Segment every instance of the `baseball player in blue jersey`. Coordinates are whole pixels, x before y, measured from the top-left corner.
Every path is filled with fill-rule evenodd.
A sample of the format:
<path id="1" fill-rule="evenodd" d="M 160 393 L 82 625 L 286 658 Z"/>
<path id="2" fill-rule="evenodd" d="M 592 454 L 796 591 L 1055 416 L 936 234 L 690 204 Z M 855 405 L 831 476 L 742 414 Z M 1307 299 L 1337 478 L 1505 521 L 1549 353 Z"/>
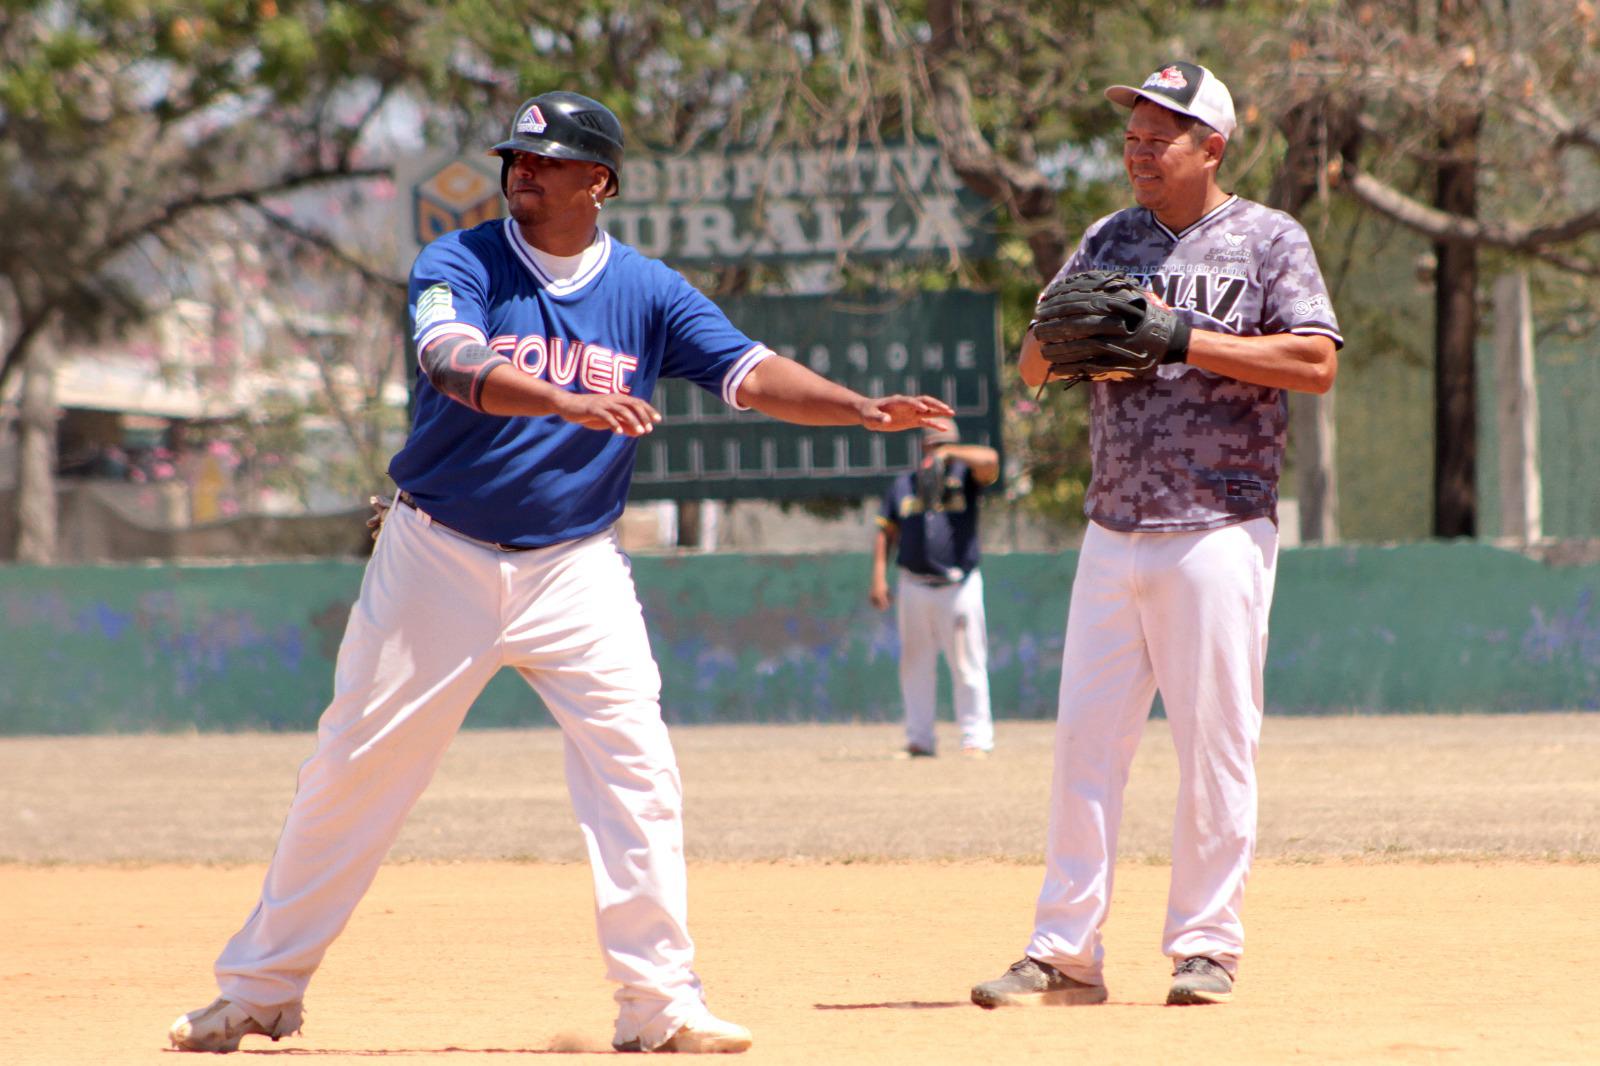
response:
<path id="1" fill-rule="evenodd" d="M 992 447 L 961 443 L 957 429 L 924 431 L 918 467 L 898 475 L 884 494 L 873 551 L 869 599 L 881 611 L 895 601 L 900 644 L 899 679 L 905 717 L 906 757 L 930 757 L 936 754 L 935 722 L 938 658 L 942 654 L 950 670 L 954 710 L 964 756 L 985 757 L 993 748 L 993 728 L 988 685 L 986 625 L 980 559 L 979 517 L 983 490 L 999 478 L 999 455 Z M 887 574 L 891 548 L 899 571 L 895 595 L 891 597 Z"/>
<path id="2" fill-rule="evenodd" d="M 687 930 L 680 778 L 659 705 L 660 683 L 628 564 L 611 526 L 623 511 L 637 441 L 661 420 L 650 399 L 660 377 L 685 377 L 732 404 L 796 423 L 898 430 L 945 425 L 950 408 L 930 397 L 866 398 L 748 339 L 679 274 L 611 239 L 596 223 L 605 199 L 617 194 L 623 149 L 621 124 L 605 106 L 575 93 L 553 91 L 524 102 L 498 152 L 510 217 L 439 237 L 419 253 L 410 278 L 410 303 L 420 366 L 413 430 L 389 469 L 400 493 L 383 520 L 337 659 L 334 697 L 319 724 L 316 750 L 306 762 L 257 906 L 215 962 L 219 998 L 173 1023 L 169 1040 L 182 1051 L 233 1051 L 245 1034 L 277 1038 L 300 1030 L 305 989 L 328 947 L 344 927 L 475 698 L 501 667 L 512 667 L 536 690 L 564 732 L 568 789 L 590 854 L 599 938 L 618 1006 L 613 1044 L 623 1051 L 738 1052 L 751 1046 L 750 1032 L 707 1009 Z"/>
<path id="3" fill-rule="evenodd" d="M 1124 784 L 1156 691 L 1160 691 L 1178 756 L 1180 774 L 1163 951 L 1175 964 L 1168 1004 L 1216 1004 L 1230 1000 L 1243 948 L 1242 897 L 1254 846 L 1257 803 L 1255 761 L 1263 714 L 1263 674 L 1277 550 L 1277 485 L 1285 441 L 1288 390 L 1324 393 L 1333 383 L 1341 337 L 1309 238 L 1294 218 L 1221 191 L 1216 174 L 1236 122 L 1231 97 L 1222 82 L 1198 64 L 1177 61 L 1151 74 L 1139 87 L 1113 86 L 1105 96 L 1128 110 L 1123 159 L 1137 204 L 1091 225 L 1057 279 L 1093 269 L 1131 274 L 1188 326 L 1147 376 L 1109 375 L 1090 384 L 1092 476 L 1086 495 L 1088 526 L 1078 561 L 1065 636 L 1044 883 L 1023 957 L 998 979 L 975 985 L 970 994 L 979 1006 L 1090 1004 L 1107 1000 L 1101 930 L 1109 910 Z M 1040 387 L 1054 370 L 1034 332 L 1024 340 L 1019 372 L 1026 383 Z"/>

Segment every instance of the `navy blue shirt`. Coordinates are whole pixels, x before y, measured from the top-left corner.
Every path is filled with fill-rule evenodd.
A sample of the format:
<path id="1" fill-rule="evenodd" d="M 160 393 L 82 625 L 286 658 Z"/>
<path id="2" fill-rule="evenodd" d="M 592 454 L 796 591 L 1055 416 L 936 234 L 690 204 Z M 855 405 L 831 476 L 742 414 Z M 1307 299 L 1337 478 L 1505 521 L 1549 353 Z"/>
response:
<path id="1" fill-rule="evenodd" d="M 979 566 L 979 501 L 983 488 L 966 464 L 950 458 L 934 476 L 919 478 L 920 470 L 908 471 L 897 476 L 883 497 L 880 524 L 898 533 L 897 564 L 912 573 L 940 579 L 960 580 Z"/>

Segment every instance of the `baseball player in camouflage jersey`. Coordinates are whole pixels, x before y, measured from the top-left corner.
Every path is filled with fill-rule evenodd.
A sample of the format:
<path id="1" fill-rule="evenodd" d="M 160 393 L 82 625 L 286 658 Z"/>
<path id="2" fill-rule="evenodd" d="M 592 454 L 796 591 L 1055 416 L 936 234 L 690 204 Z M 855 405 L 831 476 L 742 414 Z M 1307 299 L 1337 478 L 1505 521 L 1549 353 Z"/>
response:
<path id="1" fill-rule="evenodd" d="M 596 224 L 605 199 L 618 194 L 623 129 L 609 109 L 580 94 L 553 91 L 524 102 L 497 153 L 510 216 L 444 235 L 421 250 L 411 273 L 410 304 L 419 363 L 414 427 L 389 468 L 400 494 L 386 513 L 337 657 L 334 698 L 319 723 L 316 749 L 306 762 L 257 906 L 214 964 L 220 997 L 171 1025 L 172 1046 L 188 1051 L 234 1051 L 247 1034 L 277 1038 L 300 1029 L 305 991 L 327 948 L 345 926 L 475 698 L 502 667 L 512 667 L 536 690 L 564 733 L 568 790 L 589 852 L 599 938 L 619 1009 L 612 1043 L 619 1051 L 740 1052 L 751 1046 L 749 1030 L 711 1015 L 691 961 L 679 772 L 659 706 L 660 684 L 629 567 L 613 529 L 626 500 L 637 441 L 661 420 L 649 399 L 660 377 L 687 378 L 731 405 L 793 422 L 884 430 L 948 427 L 949 406 L 929 397 L 864 398 L 747 338 L 680 275 L 612 239 Z"/>
<path id="2" fill-rule="evenodd" d="M 1090 269 L 1120 270 L 1137 278 L 1193 327 L 1185 361 L 1159 366 L 1153 376 L 1090 384 L 1092 472 L 1085 507 L 1089 522 L 1078 562 L 1065 635 L 1045 876 L 1025 956 L 998 979 L 974 986 L 971 999 L 980 1006 L 1099 1003 L 1106 1000 L 1101 932 L 1110 905 L 1123 786 L 1156 691 L 1160 691 L 1181 767 L 1163 950 L 1175 963 L 1168 1004 L 1221 1003 L 1230 999 L 1243 947 L 1241 904 L 1255 837 L 1257 800 L 1255 761 L 1263 712 L 1263 671 L 1277 547 L 1277 489 L 1286 433 L 1288 390 L 1322 393 L 1333 384 L 1340 334 L 1309 238 L 1293 217 L 1220 191 L 1216 173 L 1236 124 L 1230 93 L 1209 70 L 1175 61 L 1135 86 L 1113 86 L 1106 98 L 1129 110 L 1123 160 L 1137 203 L 1090 226 L 1061 274 Z M 1051 372 L 1030 329 L 1019 360 L 1023 381 L 1039 387 Z"/>

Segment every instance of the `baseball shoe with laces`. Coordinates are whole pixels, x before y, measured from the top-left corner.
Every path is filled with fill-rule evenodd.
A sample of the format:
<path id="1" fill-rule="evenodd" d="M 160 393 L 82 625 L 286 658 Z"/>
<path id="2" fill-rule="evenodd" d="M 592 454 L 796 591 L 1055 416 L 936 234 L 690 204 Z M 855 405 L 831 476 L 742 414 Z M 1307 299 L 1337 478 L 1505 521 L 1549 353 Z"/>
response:
<path id="1" fill-rule="evenodd" d="M 169 1029 L 169 1039 L 173 1048 L 182 1051 L 219 1053 L 236 1051 L 244 1035 L 263 1035 L 276 1042 L 283 1036 L 300 1032 L 301 1010 L 280 1011 L 271 1026 L 264 1026 L 241 1006 L 223 997 L 219 997 L 206 1007 L 187 1013 L 176 1020 Z"/>
<path id="2" fill-rule="evenodd" d="M 1168 1005 L 1197 1005 L 1226 1003 L 1232 999 L 1233 980 L 1226 969 L 1214 960 L 1204 956 L 1195 956 L 1183 960 L 1177 964 L 1173 975 L 1174 979 L 1166 1001 Z"/>
<path id="3" fill-rule="evenodd" d="M 1063 974 L 1052 965 L 1026 957 L 1013 964 L 1001 978 L 975 985 L 971 990 L 971 1001 L 986 1010 L 1002 1006 L 1064 1006 L 1098 1004 L 1106 1001 L 1109 993 L 1104 985 L 1079 982 Z"/>
<path id="4" fill-rule="evenodd" d="M 711 1053 L 739 1053 L 748 1050 L 754 1041 L 751 1032 L 745 1027 L 719 1019 L 708 1014 L 695 1023 L 682 1025 L 662 1044 L 652 1050 L 656 1053 L 706 1054 Z M 638 1038 L 613 1044 L 614 1050 L 621 1052 L 641 1052 L 645 1050 Z"/>

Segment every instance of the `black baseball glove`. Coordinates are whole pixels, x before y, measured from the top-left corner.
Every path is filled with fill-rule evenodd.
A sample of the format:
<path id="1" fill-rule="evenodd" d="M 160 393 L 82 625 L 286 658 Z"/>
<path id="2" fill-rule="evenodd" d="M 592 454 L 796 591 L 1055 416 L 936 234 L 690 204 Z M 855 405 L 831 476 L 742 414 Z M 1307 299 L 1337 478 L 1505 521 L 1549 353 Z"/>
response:
<path id="1" fill-rule="evenodd" d="M 1184 361 L 1189 344 L 1190 328 L 1187 322 L 1147 294 L 1130 276 L 1116 271 L 1090 270 L 1061 276 L 1048 286 L 1037 303 L 1032 329 L 1044 358 L 1052 365 L 1049 379 L 1075 384 L 1083 380 L 1118 380 L 1150 376 L 1160 364 Z"/>

